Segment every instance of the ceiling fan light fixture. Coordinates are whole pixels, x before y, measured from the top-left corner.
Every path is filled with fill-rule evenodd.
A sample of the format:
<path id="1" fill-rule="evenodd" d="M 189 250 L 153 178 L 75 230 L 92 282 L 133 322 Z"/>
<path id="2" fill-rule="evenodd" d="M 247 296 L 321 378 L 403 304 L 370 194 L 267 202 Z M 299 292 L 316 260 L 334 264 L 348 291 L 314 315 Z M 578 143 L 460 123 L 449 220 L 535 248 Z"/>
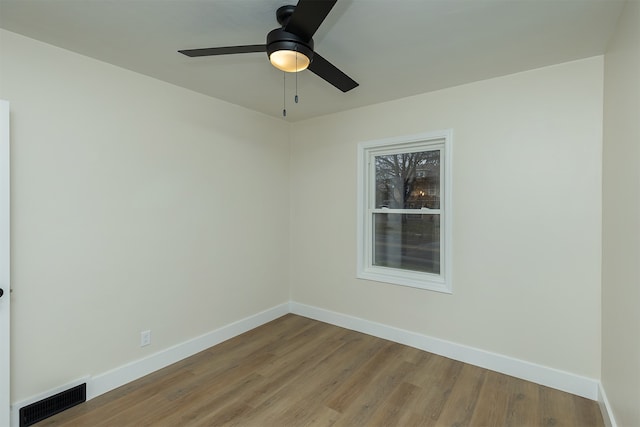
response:
<path id="1" fill-rule="evenodd" d="M 266 48 L 269 59 L 273 66 L 285 72 L 297 72 L 305 70 L 310 64 L 313 59 L 313 40 L 306 41 L 297 35 L 288 32 L 283 29 L 275 29 L 268 34 Z"/>

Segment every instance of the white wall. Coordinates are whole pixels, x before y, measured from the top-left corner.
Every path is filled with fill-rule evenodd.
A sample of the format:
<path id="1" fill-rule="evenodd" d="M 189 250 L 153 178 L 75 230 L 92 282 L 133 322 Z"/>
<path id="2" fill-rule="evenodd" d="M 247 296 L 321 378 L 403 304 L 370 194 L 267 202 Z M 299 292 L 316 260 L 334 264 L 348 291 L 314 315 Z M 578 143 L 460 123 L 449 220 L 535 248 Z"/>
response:
<path id="1" fill-rule="evenodd" d="M 14 292 L 12 298 L 12 400 L 16 402 L 85 375 L 98 374 L 288 301 L 289 226 L 288 189 L 288 127 L 284 122 L 7 32 L 1 31 L 0 97 L 12 103 L 12 275 Z M 140 330 L 152 329 L 152 346 L 139 348 Z"/>
<path id="2" fill-rule="evenodd" d="M 291 296 L 294 301 L 509 356 L 595 379 L 600 377 L 601 180 L 603 57 L 596 57 L 471 84 L 301 122 L 292 125 L 291 184 Z M 356 144 L 362 141 L 450 128 L 454 130 L 454 248 L 453 295 L 445 294 L 356 279 Z"/>
<path id="3" fill-rule="evenodd" d="M 602 336 L 603 347 L 602 358 L 602 383 L 611 406 L 615 419 L 619 426 L 640 426 L 640 324 L 640 200 L 640 2 L 630 1 L 623 12 L 618 28 L 605 56 L 604 99 L 603 204 Z"/>

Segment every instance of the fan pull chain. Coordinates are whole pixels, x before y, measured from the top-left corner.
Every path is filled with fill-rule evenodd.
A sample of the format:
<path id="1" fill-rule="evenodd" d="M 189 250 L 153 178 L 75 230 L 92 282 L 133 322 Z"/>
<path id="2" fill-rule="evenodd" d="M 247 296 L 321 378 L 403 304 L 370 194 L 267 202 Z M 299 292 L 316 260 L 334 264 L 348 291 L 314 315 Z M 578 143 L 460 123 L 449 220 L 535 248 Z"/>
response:
<path id="1" fill-rule="evenodd" d="M 297 44 L 296 47 L 296 52 L 295 56 L 296 62 L 296 69 L 295 88 L 295 98 L 294 98 L 296 105 L 298 102 L 298 77 L 299 71 L 298 73 L 297 57 L 298 59 L 297 50 Z"/>
<path id="2" fill-rule="evenodd" d="M 287 73 L 283 72 L 283 117 L 286 117 L 286 74 Z"/>

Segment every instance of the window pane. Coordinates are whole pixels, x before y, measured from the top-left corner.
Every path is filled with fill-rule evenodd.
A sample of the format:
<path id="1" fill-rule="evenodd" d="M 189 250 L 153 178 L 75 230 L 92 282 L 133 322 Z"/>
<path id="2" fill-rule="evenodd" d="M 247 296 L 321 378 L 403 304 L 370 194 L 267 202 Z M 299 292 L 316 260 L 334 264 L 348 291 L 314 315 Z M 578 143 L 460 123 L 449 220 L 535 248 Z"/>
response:
<path id="1" fill-rule="evenodd" d="M 375 202 L 375 208 L 386 207 L 392 209 L 418 209 L 423 208 L 440 209 L 440 150 L 431 150 L 420 152 L 375 156 L 375 183 L 376 187 Z"/>
<path id="2" fill-rule="evenodd" d="M 373 265 L 394 268 L 438 274 L 440 273 L 440 215 L 418 214 L 400 214 L 374 213 L 374 244 Z"/>

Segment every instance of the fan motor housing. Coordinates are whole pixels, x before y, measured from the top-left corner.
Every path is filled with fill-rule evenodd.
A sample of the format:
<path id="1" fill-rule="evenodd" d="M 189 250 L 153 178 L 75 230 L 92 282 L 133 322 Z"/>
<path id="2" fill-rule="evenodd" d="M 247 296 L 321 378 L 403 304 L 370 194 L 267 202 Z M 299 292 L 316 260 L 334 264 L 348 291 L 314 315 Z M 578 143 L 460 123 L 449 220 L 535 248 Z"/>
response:
<path id="1" fill-rule="evenodd" d="M 272 53 L 281 50 L 287 50 L 296 51 L 301 53 L 308 57 L 310 62 L 313 60 L 313 48 L 314 44 L 312 39 L 307 41 L 300 37 L 292 33 L 287 32 L 282 28 L 272 30 L 268 33 L 266 43 L 266 48 L 268 56 L 270 57 Z"/>

